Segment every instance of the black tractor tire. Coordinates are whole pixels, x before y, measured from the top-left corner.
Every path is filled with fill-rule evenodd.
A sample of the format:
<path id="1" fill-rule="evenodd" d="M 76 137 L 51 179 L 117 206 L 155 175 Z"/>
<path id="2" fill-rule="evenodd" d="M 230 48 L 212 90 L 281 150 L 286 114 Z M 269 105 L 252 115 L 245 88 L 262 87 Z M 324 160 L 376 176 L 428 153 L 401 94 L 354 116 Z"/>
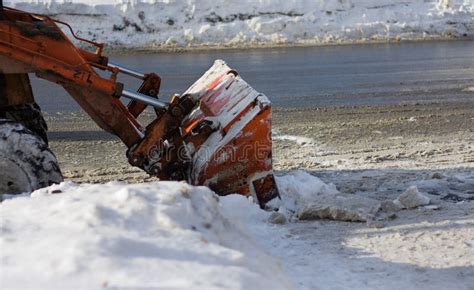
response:
<path id="1" fill-rule="evenodd" d="M 10 106 L 5 108 L 0 109 L 0 119 L 7 119 L 21 123 L 25 127 L 42 138 L 45 143 L 48 144 L 47 131 L 47 124 L 44 119 L 40 107 L 35 103 L 31 104 L 27 104 L 14 106 Z"/>
<path id="2" fill-rule="evenodd" d="M 0 196 L 3 194 L 17 194 L 27 192 L 31 192 L 37 189 L 49 186 L 63 181 L 63 177 L 58 164 L 56 157 L 49 149 L 44 140 L 21 124 L 10 120 L 0 119 Z"/>

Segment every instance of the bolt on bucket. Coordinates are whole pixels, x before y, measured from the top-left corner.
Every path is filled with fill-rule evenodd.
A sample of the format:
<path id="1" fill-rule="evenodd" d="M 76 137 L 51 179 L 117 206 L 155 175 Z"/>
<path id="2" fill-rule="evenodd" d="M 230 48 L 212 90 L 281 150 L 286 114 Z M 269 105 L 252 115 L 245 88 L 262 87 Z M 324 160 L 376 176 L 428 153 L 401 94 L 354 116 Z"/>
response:
<path id="1" fill-rule="evenodd" d="M 278 191 L 273 173 L 272 162 L 271 117 L 271 106 L 267 97 L 255 90 L 221 60 L 217 60 L 211 68 L 193 85 L 187 90 L 183 96 L 187 96 L 200 104 L 183 121 L 181 128 L 186 150 L 191 159 L 188 175 L 188 180 L 191 184 L 208 186 L 220 195 L 235 193 L 254 197 L 262 207 L 270 200 L 278 196 Z"/>

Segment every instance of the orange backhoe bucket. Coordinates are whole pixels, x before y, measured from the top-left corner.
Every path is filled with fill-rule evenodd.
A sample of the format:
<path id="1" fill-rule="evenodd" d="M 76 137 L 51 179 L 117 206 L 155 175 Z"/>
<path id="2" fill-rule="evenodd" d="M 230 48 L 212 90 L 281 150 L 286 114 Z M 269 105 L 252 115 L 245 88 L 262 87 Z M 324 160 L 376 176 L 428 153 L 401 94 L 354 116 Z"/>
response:
<path id="1" fill-rule="evenodd" d="M 270 200 L 278 196 L 278 192 L 275 181 L 272 168 L 271 107 L 268 98 L 255 90 L 240 77 L 237 72 L 229 68 L 224 61 L 217 60 L 211 68 L 192 86 L 183 94 L 198 102 L 199 106 L 188 116 L 184 120 L 182 126 L 182 132 L 186 145 L 186 149 L 191 157 L 191 164 L 188 178 L 191 184 L 200 185 L 206 185 L 221 195 L 236 193 L 254 197 L 262 206 Z M 207 138 L 197 138 L 195 133 L 204 127 L 207 127 Z"/>
<path id="2" fill-rule="evenodd" d="M 271 111 L 270 103 L 266 96 L 256 91 L 222 61 L 218 60 L 204 75 L 181 96 L 175 95 L 163 109 L 157 110 L 157 119 L 147 126 L 142 140 L 127 151 L 129 162 L 164 180 L 187 180 L 190 184 L 208 186 L 220 195 L 236 193 L 253 197 L 262 207 L 270 200 L 279 196 L 272 168 Z"/>

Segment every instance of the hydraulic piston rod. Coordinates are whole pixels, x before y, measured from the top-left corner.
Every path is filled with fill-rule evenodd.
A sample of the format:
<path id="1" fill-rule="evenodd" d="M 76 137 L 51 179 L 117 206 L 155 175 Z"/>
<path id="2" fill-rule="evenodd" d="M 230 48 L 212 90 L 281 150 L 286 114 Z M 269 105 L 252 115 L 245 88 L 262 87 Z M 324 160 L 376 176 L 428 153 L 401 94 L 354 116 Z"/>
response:
<path id="1" fill-rule="evenodd" d="M 142 73 L 116 64 L 110 62 L 109 61 L 108 66 L 112 68 L 117 68 L 120 72 L 136 78 L 141 79 L 145 79 L 145 74 Z"/>
<path id="2" fill-rule="evenodd" d="M 135 100 L 142 103 L 155 107 L 166 109 L 167 105 L 163 102 L 157 99 L 137 92 L 133 92 L 125 90 L 122 91 L 122 96 L 129 99 Z"/>

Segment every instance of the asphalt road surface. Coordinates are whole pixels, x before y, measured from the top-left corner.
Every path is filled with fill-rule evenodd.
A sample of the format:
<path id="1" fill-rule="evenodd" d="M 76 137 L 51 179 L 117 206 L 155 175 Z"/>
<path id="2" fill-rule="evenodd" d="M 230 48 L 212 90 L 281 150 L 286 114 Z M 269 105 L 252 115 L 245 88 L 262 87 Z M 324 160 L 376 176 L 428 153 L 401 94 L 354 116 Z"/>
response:
<path id="1" fill-rule="evenodd" d="M 143 72 L 157 72 L 163 79 L 161 95 L 165 100 L 174 93 L 182 93 L 210 67 L 215 59 L 223 59 L 234 68 L 255 88 L 269 97 L 275 107 L 324 107 L 348 105 L 375 105 L 440 102 L 458 102 L 473 101 L 472 93 L 463 90 L 474 85 L 474 41 L 459 41 L 457 42 L 425 42 L 390 44 L 355 45 L 242 50 L 208 51 L 177 53 L 166 53 L 110 56 L 112 61 Z M 33 79 L 33 85 L 36 97 L 44 111 L 51 113 L 80 110 L 78 106 L 60 87 L 42 80 Z M 138 88 L 138 83 L 128 78 L 124 80 L 128 89 L 132 90 Z"/>

